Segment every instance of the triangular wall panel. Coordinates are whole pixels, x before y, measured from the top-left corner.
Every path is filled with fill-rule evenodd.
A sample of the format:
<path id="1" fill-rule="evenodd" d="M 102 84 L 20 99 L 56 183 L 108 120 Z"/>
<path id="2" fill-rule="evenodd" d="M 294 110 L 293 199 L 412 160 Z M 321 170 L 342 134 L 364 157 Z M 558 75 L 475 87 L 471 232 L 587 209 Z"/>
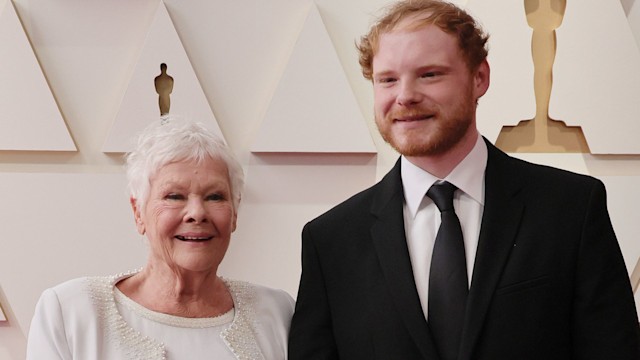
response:
<path id="1" fill-rule="evenodd" d="M 160 74 L 160 63 L 167 63 L 167 73 L 174 78 L 173 90 L 170 96 L 171 101 L 170 114 L 192 118 L 205 124 L 209 129 L 223 138 L 221 131 L 177 33 L 164 3 L 160 1 L 153 21 L 148 33 L 138 61 L 136 65 L 114 122 L 103 148 L 103 152 L 129 152 L 132 148 L 132 138 L 152 121 L 160 121 L 159 98 L 154 85 L 154 78 Z"/>
<path id="2" fill-rule="evenodd" d="M 486 32 L 490 34 L 488 59 L 491 70 L 491 83 L 487 92 L 479 101 L 477 112 L 477 126 L 481 133 L 491 141 L 496 140 L 503 126 L 515 126 L 522 120 L 534 119 L 536 112 L 536 102 L 534 88 L 534 72 L 531 48 L 531 41 L 532 29 L 528 26 L 523 0 L 469 0 L 466 8 L 481 24 Z"/>
<path id="3" fill-rule="evenodd" d="M 312 4 L 311 8 L 282 77 L 276 89 L 251 150 L 255 152 L 351 153 L 375 153 L 376 149 L 364 119 L 316 6 Z"/>
<path id="4" fill-rule="evenodd" d="M 568 1 L 562 25 L 557 30 L 557 51 L 554 66 L 553 85 L 549 108 L 551 118 L 564 121 L 569 125 L 581 127 L 588 143 L 591 154 L 640 154 L 640 142 L 638 138 L 640 131 L 640 53 L 620 1 Z"/>
<path id="5" fill-rule="evenodd" d="M 0 0 L 0 113 L 0 150 L 65 151 L 73 151 L 77 150 L 68 130 L 32 48 L 24 31 L 12 2 L 8 0 L 4 2 Z"/>

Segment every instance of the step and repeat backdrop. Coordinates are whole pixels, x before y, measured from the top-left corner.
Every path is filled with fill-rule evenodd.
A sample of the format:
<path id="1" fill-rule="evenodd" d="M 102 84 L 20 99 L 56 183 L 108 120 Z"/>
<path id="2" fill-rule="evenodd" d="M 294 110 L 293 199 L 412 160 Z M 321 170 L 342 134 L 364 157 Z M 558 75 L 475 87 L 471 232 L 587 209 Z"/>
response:
<path id="1" fill-rule="evenodd" d="M 300 232 L 305 223 L 353 194 L 375 183 L 392 167 L 398 156 L 379 136 L 373 121 L 371 84 L 361 76 L 354 42 L 365 33 L 380 9 L 391 2 L 384 0 L 245 0 L 139 0 L 129 1 L 63 0 L 56 1 L 0 0 L 0 249 L 0 359 L 24 359 L 27 334 L 36 301 L 44 289 L 75 277 L 113 274 L 141 267 L 146 261 L 147 247 L 136 231 L 123 172 L 123 154 L 131 149 L 131 136 L 166 113 L 198 119 L 225 139 L 244 166 L 246 179 L 237 228 L 222 267 L 222 275 L 284 289 L 295 297 L 300 273 Z M 491 87 L 478 106 L 478 126 L 483 135 L 513 156 L 597 177 L 607 185 L 609 210 L 634 287 L 640 280 L 640 225 L 637 207 L 640 202 L 640 58 L 640 1 L 512 0 L 456 0 L 478 18 L 490 34 Z"/>

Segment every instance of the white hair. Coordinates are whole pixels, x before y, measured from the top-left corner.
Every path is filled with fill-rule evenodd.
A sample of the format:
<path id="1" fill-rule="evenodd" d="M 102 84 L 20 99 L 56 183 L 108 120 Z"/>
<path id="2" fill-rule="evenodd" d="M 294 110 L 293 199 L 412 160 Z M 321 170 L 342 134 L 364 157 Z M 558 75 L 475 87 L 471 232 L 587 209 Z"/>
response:
<path id="1" fill-rule="evenodd" d="M 200 163 L 207 159 L 220 159 L 226 164 L 231 190 L 232 201 L 236 212 L 240 202 L 241 194 L 244 183 L 244 175 L 242 167 L 231 151 L 225 144 L 222 139 L 206 128 L 203 124 L 172 116 L 164 116 L 161 121 L 157 121 L 146 127 L 138 136 L 134 150 L 126 154 L 126 172 L 130 194 L 135 199 L 138 206 L 143 208 L 149 194 L 150 188 L 150 180 L 160 168 L 170 163 L 182 161 L 193 161 Z"/>

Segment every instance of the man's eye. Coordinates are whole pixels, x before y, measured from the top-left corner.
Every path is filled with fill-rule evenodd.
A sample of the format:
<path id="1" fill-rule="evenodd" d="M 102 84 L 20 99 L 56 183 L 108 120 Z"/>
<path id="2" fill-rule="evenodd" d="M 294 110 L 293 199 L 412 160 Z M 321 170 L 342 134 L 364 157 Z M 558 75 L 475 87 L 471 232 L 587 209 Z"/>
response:
<path id="1" fill-rule="evenodd" d="M 383 77 L 385 78 L 378 78 L 377 81 L 379 83 L 391 83 L 395 81 L 395 78 L 387 77 Z"/>
<path id="2" fill-rule="evenodd" d="M 421 75 L 422 78 L 432 78 L 437 76 L 439 74 L 435 72 L 426 72 Z"/>

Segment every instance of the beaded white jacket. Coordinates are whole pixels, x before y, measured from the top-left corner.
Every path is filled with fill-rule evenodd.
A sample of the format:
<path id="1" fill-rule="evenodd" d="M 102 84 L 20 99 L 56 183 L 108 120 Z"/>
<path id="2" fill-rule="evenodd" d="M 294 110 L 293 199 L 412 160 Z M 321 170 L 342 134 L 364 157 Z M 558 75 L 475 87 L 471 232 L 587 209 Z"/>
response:
<path id="1" fill-rule="evenodd" d="M 154 359 L 171 359 L 162 343 L 131 327 L 119 312 L 115 294 L 115 284 L 132 273 L 105 277 L 88 277 L 71 280 L 44 291 L 38 302 L 30 328 L 27 349 L 27 360 L 43 359 L 86 360 L 133 359 L 137 360 Z M 244 282 L 224 279 L 234 301 L 233 320 L 220 334 L 231 358 L 253 360 L 286 359 L 287 340 L 290 320 L 293 312 L 294 301 L 286 292 Z M 212 358 L 220 358 L 215 354 L 210 354 Z M 176 326 L 175 331 L 181 331 L 180 326 Z M 189 358 L 199 358 L 189 354 Z"/>

